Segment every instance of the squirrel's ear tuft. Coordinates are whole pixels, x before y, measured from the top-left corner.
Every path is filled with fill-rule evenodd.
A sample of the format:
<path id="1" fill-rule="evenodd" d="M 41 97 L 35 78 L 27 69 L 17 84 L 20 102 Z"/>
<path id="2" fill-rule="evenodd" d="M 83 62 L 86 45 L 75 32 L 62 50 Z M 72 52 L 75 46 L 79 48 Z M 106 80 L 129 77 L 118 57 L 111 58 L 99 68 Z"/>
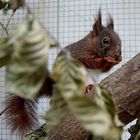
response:
<path id="1" fill-rule="evenodd" d="M 98 14 L 96 18 L 95 17 L 95 22 L 93 26 L 93 35 L 96 36 L 97 36 L 102 29 L 102 20 L 100 7 L 98 13 Z"/>
<path id="2" fill-rule="evenodd" d="M 114 23 L 113 19 L 111 15 L 109 15 L 109 17 L 107 21 L 107 27 L 113 30 L 114 30 Z"/>

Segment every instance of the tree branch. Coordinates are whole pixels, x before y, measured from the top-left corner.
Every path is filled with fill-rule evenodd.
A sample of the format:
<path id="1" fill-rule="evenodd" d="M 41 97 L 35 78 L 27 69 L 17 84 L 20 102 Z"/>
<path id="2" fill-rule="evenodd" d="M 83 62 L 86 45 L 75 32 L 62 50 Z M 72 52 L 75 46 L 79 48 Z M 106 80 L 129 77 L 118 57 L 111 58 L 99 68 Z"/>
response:
<path id="1" fill-rule="evenodd" d="M 126 124 L 130 122 L 140 115 L 140 53 L 137 55 L 123 66 L 115 72 L 108 77 L 102 81 L 100 85 L 101 85 L 108 89 L 112 94 L 118 108 L 118 113 L 121 121 Z"/>
<path id="2" fill-rule="evenodd" d="M 140 53 L 132 59 L 115 72 L 102 81 L 100 84 L 101 85 L 107 88 L 112 94 L 118 108 L 118 113 L 121 121 L 126 124 L 130 122 L 139 116 L 140 116 Z M 64 121 L 55 129 L 51 131 L 48 135 L 49 140 L 84 140 L 88 134 L 80 125 L 72 113 L 70 113 Z M 94 94 L 94 90 L 92 93 Z"/>

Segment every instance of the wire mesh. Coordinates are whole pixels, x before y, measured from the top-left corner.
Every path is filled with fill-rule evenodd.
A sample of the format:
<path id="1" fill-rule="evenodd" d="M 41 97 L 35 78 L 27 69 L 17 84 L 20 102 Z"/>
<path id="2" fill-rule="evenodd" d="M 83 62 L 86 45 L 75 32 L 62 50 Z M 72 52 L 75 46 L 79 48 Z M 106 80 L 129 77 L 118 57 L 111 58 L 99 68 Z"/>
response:
<path id="1" fill-rule="evenodd" d="M 110 0 L 53 0 L 28 0 L 27 2 L 32 10 L 36 18 L 38 18 L 45 28 L 52 35 L 59 41 L 61 46 L 64 47 L 69 44 L 73 43 L 77 41 L 83 37 L 91 30 L 92 30 L 92 26 L 94 22 L 94 17 L 97 12 L 99 7 L 101 7 L 103 18 L 103 22 L 106 23 L 106 19 L 109 13 L 113 16 L 115 25 L 115 29 L 119 34 L 122 40 L 122 50 L 123 60 L 120 64 L 116 66 L 109 72 L 101 76 L 101 79 L 105 78 L 108 75 L 117 69 L 123 64 L 125 63 L 140 51 L 140 25 L 139 27 L 140 21 L 140 0 L 134 0 L 133 1 L 127 0 L 116 0 L 118 1 Z M 7 126 L 3 115 L 0 119 L 0 140 L 19 140 L 19 137 L 17 133 L 11 134 L 10 130 Z M 14 29 L 15 25 L 19 24 L 23 22 L 26 13 L 22 9 L 17 11 L 12 20 L 8 29 L 9 33 Z M 5 97 L 4 72 L 4 68 L 0 70 L 0 101 L 1 109 L 3 109 L 3 105 Z M 49 101 L 45 99 L 39 100 L 39 110 L 38 108 L 40 123 L 44 122 L 42 120 L 43 113 L 49 108 Z M 59 51 L 56 49 L 52 50 L 49 56 L 49 67 L 50 69 Z M 4 17 L 2 12 L 0 12 L 0 21 L 4 24 L 6 24 L 8 18 L 10 13 Z M 127 140 L 129 136 L 128 133 L 123 133 L 123 140 Z M 0 27 L 0 36 L 5 36 L 4 31 Z M 126 130 L 127 126 L 123 129 Z"/>

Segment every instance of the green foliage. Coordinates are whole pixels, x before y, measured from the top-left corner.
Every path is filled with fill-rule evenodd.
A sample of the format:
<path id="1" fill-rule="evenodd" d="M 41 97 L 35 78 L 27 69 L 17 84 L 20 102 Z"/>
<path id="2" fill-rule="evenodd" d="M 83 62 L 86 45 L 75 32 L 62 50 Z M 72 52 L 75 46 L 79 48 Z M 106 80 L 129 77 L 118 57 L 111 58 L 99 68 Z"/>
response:
<path id="1" fill-rule="evenodd" d="M 83 66 L 80 65 L 77 61 L 70 57 L 70 58 L 66 56 L 67 57 L 59 57 L 56 61 L 53 67 L 53 70 L 52 75 L 57 84 L 54 85 L 54 89 L 53 96 L 51 102 L 51 106 L 50 110 L 46 113 L 45 117 L 47 124 L 47 131 L 49 131 L 57 126 L 65 117 L 69 112 L 70 111 L 69 107 L 70 107 L 66 100 L 65 101 L 65 96 L 67 96 L 66 98 L 67 100 L 67 97 L 72 98 L 74 94 L 78 94 L 76 95 L 79 96 L 83 94 L 86 78 L 86 72 Z"/>
<path id="2" fill-rule="evenodd" d="M 6 84 L 9 89 L 9 91 L 25 98 L 27 98 L 31 99 L 37 94 L 43 83 L 45 79 L 46 69 L 49 48 L 50 46 L 48 38 L 47 40 L 47 35 L 44 31 L 44 30 L 39 23 L 35 20 L 29 20 L 25 23 L 16 28 L 15 32 L 11 35 L 7 43 L 12 49 L 13 46 L 13 52 L 11 56 L 11 59 L 9 63 L 6 67 Z M 13 83 L 14 80 L 14 85 Z"/>
<path id="3" fill-rule="evenodd" d="M 128 131 L 131 135 L 129 139 L 130 140 L 139 140 L 140 138 L 140 118 L 138 118 L 135 125 L 132 125 L 128 130 Z"/>
<path id="4" fill-rule="evenodd" d="M 50 39 L 44 30 L 44 29 L 37 20 L 33 19 L 34 18 L 30 15 L 29 14 L 27 21 L 21 25 L 17 27 L 15 31 L 7 38 L 2 38 L 0 41 L 0 67 L 7 65 L 6 66 L 6 86 L 9 91 L 16 94 L 16 95 L 31 99 L 36 96 L 36 95 L 40 89 L 45 79 L 45 76 L 47 72 L 47 68 L 46 68 L 48 56 L 49 49 L 52 45 L 50 41 Z"/>
<path id="5" fill-rule="evenodd" d="M 20 8 L 24 6 L 25 4 L 25 0 L 0 0 L 0 10 L 3 10 L 4 14 L 6 14 L 8 10 L 13 10 L 14 13 L 15 11 L 15 10 Z"/>
<path id="6" fill-rule="evenodd" d="M 13 51 L 13 47 L 12 47 L 8 45 L 7 44 L 8 38 L 4 37 L 6 38 L 0 38 L 0 68 L 5 65 L 7 65 L 11 58 L 11 55 Z"/>
<path id="7" fill-rule="evenodd" d="M 56 82 L 55 86 L 54 87 L 54 93 L 51 102 L 51 106 L 50 110 L 46 113 L 45 118 L 47 123 L 46 127 L 46 131 L 48 132 L 56 127 L 66 116 L 70 111 L 73 112 L 81 124 L 86 130 L 90 131 L 93 135 L 98 136 L 104 137 L 104 139 L 109 140 L 118 140 L 121 138 L 122 128 L 122 124 L 119 120 L 116 112 L 116 108 L 114 102 L 113 102 L 111 94 L 105 89 L 103 87 L 97 86 L 97 94 L 94 100 L 84 95 L 83 92 L 84 91 L 86 78 L 87 76 L 85 68 L 72 58 L 67 56 L 64 57 L 61 57 L 57 59 L 54 65 L 52 75 Z"/>
<path id="8" fill-rule="evenodd" d="M 35 130 L 32 132 L 25 135 L 24 140 L 46 140 L 47 133 L 44 131 L 44 125 L 42 126 L 36 130 Z"/>
<path id="9" fill-rule="evenodd" d="M 4 12 L 4 13 L 8 10 L 10 9 L 11 5 L 10 0 L 0 0 L 0 10 L 3 10 Z"/>

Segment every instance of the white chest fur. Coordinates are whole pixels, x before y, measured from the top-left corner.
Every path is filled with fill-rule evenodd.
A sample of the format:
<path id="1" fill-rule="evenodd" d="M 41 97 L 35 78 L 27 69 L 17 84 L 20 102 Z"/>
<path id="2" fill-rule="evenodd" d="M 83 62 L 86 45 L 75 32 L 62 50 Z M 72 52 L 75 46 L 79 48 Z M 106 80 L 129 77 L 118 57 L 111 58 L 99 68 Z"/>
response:
<path id="1" fill-rule="evenodd" d="M 88 80 L 89 78 L 88 83 L 90 80 L 90 84 L 92 82 L 93 83 L 94 82 L 99 83 L 100 81 L 101 71 L 96 69 L 97 70 L 88 69 L 88 74 L 89 72 Z M 94 81 L 93 82 L 93 80 L 94 80 Z"/>

